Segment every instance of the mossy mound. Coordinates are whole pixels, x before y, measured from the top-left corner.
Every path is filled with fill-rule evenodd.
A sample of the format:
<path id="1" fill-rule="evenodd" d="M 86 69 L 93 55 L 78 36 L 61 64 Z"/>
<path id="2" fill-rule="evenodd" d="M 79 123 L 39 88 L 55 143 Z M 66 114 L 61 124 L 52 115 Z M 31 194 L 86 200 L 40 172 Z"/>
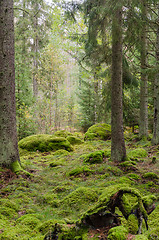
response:
<path id="1" fill-rule="evenodd" d="M 108 240 L 125 240 L 127 239 L 128 231 L 125 227 L 121 226 L 116 226 L 118 227 L 114 227 L 109 230 L 108 235 Z"/>
<path id="2" fill-rule="evenodd" d="M 159 230 L 158 232 L 159 228 L 159 204 L 154 211 L 149 215 L 148 222 L 149 227 L 150 231 L 149 235 L 153 235 L 152 234 L 154 235 L 154 239 L 159 239 Z M 151 239 L 150 236 L 149 239 Z"/>
<path id="3" fill-rule="evenodd" d="M 80 187 L 78 188 L 66 196 L 61 202 L 61 204 L 67 206 L 65 207 L 69 207 L 73 208 L 78 211 L 79 210 L 88 209 L 88 206 L 92 205 L 92 203 L 96 202 L 98 198 L 98 195 L 96 190 L 86 187 Z"/>
<path id="4" fill-rule="evenodd" d="M 3 198 L 1 199 L 0 200 L 0 205 L 1 207 L 4 206 L 12 209 L 16 211 L 18 211 L 19 206 L 17 206 L 19 205 L 14 202 L 8 199 Z"/>
<path id="5" fill-rule="evenodd" d="M 72 136 L 72 133 L 69 132 L 65 130 L 59 130 L 55 132 L 54 131 L 54 136 L 58 137 L 62 137 L 67 138 L 68 136 Z"/>
<path id="6" fill-rule="evenodd" d="M 45 240 L 53 240 L 57 239 L 62 240 L 81 240 L 83 239 L 88 240 L 88 238 L 84 236 L 86 231 L 82 229 L 78 229 L 75 225 L 71 224 L 73 225 L 62 224 L 56 223 L 52 228 L 52 230 L 47 233 L 44 239 Z"/>
<path id="7" fill-rule="evenodd" d="M 90 127 L 85 134 L 85 135 L 84 139 L 87 140 L 107 140 L 111 138 L 111 126 L 109 124 L 103 123 L 100 123 L 96 124 Z"/>
<path id="8" fill-rule="evenodd" d="M 114 166 L 109 166 L 107 169 L 107 171 L 111 173 L 112 175 L 117 176 L 121 176 L 123 174 L 122 169 L 121 171 L 118 167 Z"/>
<path id="9" fill-rule="evenodd" d="M 50 220 L 48 220 L 42 223 L 37 226 L 36 230 L 42 233 L 43 234 L 45 234 L 49 231 L 54 230 L 54 228 L 57 223 L 60 224 L 66 224 L 65 221 L 52 219 Z"/>
<path id="10" fill-rule="evenodd" d="M 142 148 L 136 148 L 138 149 L 134 149 L 130 151 L 127 155 L 127 157 L 133 160 L 139 158 L 143 158 L 148 156 L 146 155 L 148 155 L 146 150 Z"/>
<path id="11" fill-rule="evenodd" d="M 5 216 L 10 219 L 13 218 L 17 217 L 17 214 L 15 210 L 9 207 L 4 206 L 0 206 L 0 214 Z"/>
<path id="12" fill-rule="evenodd" d="M 32 214 L 27 214 L 25 215 L 24 215 L 17 219 L 17 223 L 19 223 L 28 227 L 31 229 L 34 229 L 39 223 L 40 225 L 40 220 L 35 216 Z"/>
<path id="13" fill-rule="evenodd" d="M 127 224 L 128 224 L 129 233 L 133 234 L 137 234 L 138 230 L 138 221 L 137 217 L 133 214 L 131 214 L 128 218 Z"/>
<path id="14" fill-rule="evenodd" d="M 157 199 L 157 197 L 156 196 L 151 194 L 152 195 L 149 195 L 142 197 L 142 200 L 145 207 L 147 209 L 153 205 L 154 201 L 158 200 Z"/>
<path id="15" fill-rule="evenodd" d="M 74 136 L 68 136 L 66 139 L 71 143 L 69 144 L 76 145 L 84 143 L 83 142 L 81 139 Z"/>
<path id="16" fill-rule="evenodd" d="M 129 185 L 119 184 L 108 187 L 106 187 L 102 194 L 99 197 L 98 202 L 95 203 L 89 210 L 84 213 L 80 220 L 80 224 L 86 224 L 90 225 L 94 227 L 99 226 L 99 222 L 100 222 L 100 226 L 104 226 L 108 225 L 113 222 L 117 222 L 118 217 L 114 217 L 116 216 L 111 212 L 113 211 L 114 214 L 114 209 L 118 207 L 121 212 L 125 218 L 126 219 L 128 219 L 128 217 L 134 209 L 138 206 L 138 208 L 141 214 L 146 218 L 147 218 L 147 213 L 143 205 L 142 199 L 141 195 L 137 189 L 129 187 Z M 102 219 L 100 216 L 104 216 L 104 222 Z"/>
<path id="17" fill-rule="evenodd" d="M 146 179 L 152 180 L 156 180 L 159 179 L 158 175 L 156 173 L 152 172 L 148 172 L 144 174 L 143 175 L 142 177 Z"/>
<path id="18" fill-rule="evenodd" d="M 95 164 L 96 163 L 102 163 L 103 162 L 104 152 L 102 151 L 97 151 L 93 152 L 89 154 L 85 154 L 80 157 L 83 158 L 85 163 Z"/>
<path id="19" fill-rule="evenodd" d="M 135 239 L 133 240 L 148 240 L 149 239 L 150 240 L 150 238 L 148 238 L 144 235 L 143 234 L 141 235 L 135 236 Z M 153 239 L 152 238 L 152 240 L 153 240 Z"/>
<path id="20" fill-rule="evenodd" d="M 78 167 L 74 169 L 72 169 L 69 173 L 68 171 L 67 176 L 77 176 L 81 174 L 87 175 L 87 176 L 92 173 L 95 172 L 86 166 L 80 166 L 82 167 Z"/>
<path id="21" fill-rule="evenodd" d="M 129 173 L 128 176 L 130 179 L 137 180 L 141 180 L 141 177 L 135 173 Z"/>
<path id="22" fill-rule="evenodd" d="M 67 150 L 68 151 L 72 151 L 73 149 L 73 148 L 70 143 L 65 138 L 61 137 L 55 137 L 51 135 L 43 134 L 38 134 L 40 135 L 35 135 L 29 136 L 21 140 L 20 140 L 18 144 L 20 148 L 25 149 L 29 151 L 37 151 L 37 150 L 41 152 L 45 152 L 54 151 L 61 149 Z"/>
<path id="23" fill-rule="evenodd" d="M 129 161 L 125 161 L 119 164 L 120 168 L 121 166 L 123 170 L 129 172 L 136 171 L 137 170 L 136 163 L 135 161 L 127 160 Z"/>

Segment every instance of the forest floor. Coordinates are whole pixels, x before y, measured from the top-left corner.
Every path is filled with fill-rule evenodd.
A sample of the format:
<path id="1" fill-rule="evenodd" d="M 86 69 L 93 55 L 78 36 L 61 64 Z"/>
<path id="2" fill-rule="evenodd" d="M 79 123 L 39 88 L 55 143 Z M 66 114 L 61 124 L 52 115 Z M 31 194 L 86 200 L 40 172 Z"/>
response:
<path id="1" fill-rule="evenodd" d="M 138 141 L 134 138 L 126 142 L 127 152 L 136 149 L 144 149 L 147 153 L 147 157 L 137 157 L 132 164 L 126 166 L 122 166 L 116 163 L 111 162 L 110 156 L 104 157 L 102 162 L 90 164 L 83 161 L 83 154 L 87 154 L 92 152 L 101 150 L 110 152 L 111 143 L 110 140 L 106 141 L 87 141 L 79 145 L 74 145 L 74 149 L 71 153 L 64 150 L 59 150 L 55 152 L 22 152 L 21 157 L 21 162 L 24 169 L 31 173 L 33 177 L 19 176 L 6 169 L 0 169 L 0 240 L 43 240 L 48 231 L 57 223 L 71 225 L 75 223 L 88 209 L 96 203 L 99 197 L 106 188 L 118 184 L 124 185 L 126 184 L 138 190 L 144 196 L 151 194 L 156 196 L 155 206 L 159 206 L 159 146 L 152 147 L 150 141 Z M 156 232 L 159 230 L 159 224 L 157 220 L 154 224 L 154 216 L 153 221 L 148 223 L 150 227 L 148 232 L 143 225 L 143 238 L 135 238 L 138 236 L 130 231 L 127 236 L 127 240 L 134 239 L 159 239 L 159 237 Z M 100 228 L 94 229 L 90 228 L 82 239 L 107 239 L 108 233 L 110 227 Z M 159 207 L 156 213 L 159 216 Z M 154 174 L 145 175 L 148 172 Z M 46 239 L 58 239 L 49 237 Z M 123 224 L 127 225 L 126 219 Z M 152 236 L 152 232 L 157 235 Z"/>

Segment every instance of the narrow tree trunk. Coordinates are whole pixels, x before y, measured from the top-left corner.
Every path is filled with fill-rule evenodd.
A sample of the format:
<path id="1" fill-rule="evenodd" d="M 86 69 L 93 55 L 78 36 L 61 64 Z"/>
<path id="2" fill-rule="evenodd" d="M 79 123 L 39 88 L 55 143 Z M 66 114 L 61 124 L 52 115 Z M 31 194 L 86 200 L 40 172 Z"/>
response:
<path id="1" fill-rule="evenodd" d="M 15 171 L 15 165 L 18 166 L 20 161 L 19 156 L 17 139 L 16 122 L 16 117 L 15 94 L 15 76 L 14 53 L 14 33 L 13 10 L 13 0 L 5 0 L 0 2 L 0 14 L 1 18 L 0 23 L 0 165 L 6 167 L 11 168 Z"/>
<path id="2" fill-rule="evenodd" d="M 152 143 L 155 144 L 159 144 L 159 3 L 158 6 L 158 12 L 157 27 L 157 31 L 156 48 L 156 61 L 157 73 L 155 77 L 154 90 L 154 119 L 153 134 Z"/>
<path id="3" fill-rule="evenodd" d="M 145 72 L 147 63 L 147 42 L 146 29 L 147 31 L 146 21 L 147 11 L 146 0 L 142 0 L 142 14 L 143 22 L 141 32 L 141 73 L 140 95 L 140 115 L 139 130 L 139 134 L 140 138 L 147 138 L 148 136 L 148 86 L 147 73 Z"/>
<path id="4" fill-rule="evenodd" d="M 117 7 L 119 8 L 115 10 L 115 13 L 113 17 L 112 28 L 112 75 L 111 96 L 111 157 L 113 161 L 121 161 L 125 159 L 126 155 L 126 151 L 124 138 L 123 129 L 123 117 L 122 96 L 122 7 Z"/>
<path id="5" fill-rule="evenodd" d="M 38 24 L 38 18 L 37 14 L 38 10 L 38 4 L 36 1 L 35 5 L 36 4 L 35 6 L 36 16 L 34 16 L 33 25 L 34 23 L 34 58 L 33 65 L 34 69 L 33 78 L 33 93 L 35 98 L 37 97 L 38 93 L 38 85 L 37 78 L 38 62 L 38 36 L 37 32 Z"/>

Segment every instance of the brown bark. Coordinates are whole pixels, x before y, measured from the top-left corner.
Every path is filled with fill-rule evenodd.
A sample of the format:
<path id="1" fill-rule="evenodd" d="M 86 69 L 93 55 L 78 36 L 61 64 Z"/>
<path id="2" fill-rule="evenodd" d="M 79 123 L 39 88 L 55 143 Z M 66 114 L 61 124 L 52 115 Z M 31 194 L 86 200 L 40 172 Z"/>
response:
<path id="1" fill-rule="evenodd" d="M 155 77 L 154 88 L 154 121 L 153 132 L 153 136 L 152 143 L 155 144 L 159 144 L 159 3 L 158 5 L 158 13 L 157 26 L 157 30 L 156 35 L 157 33 L 156 40 L 156 62 L 157 72 Z"/>
<path id="2" fill-rule="evenodd" d="M 14 54 L 14 33 L 13 4 L 13 0 L 6 0 L 4 1 L 0 1 L 0 17 L 1 15 L 0 24 L 0 165 L 7 167 L 11 167 L 14 162 L 19 161 L 19 156 L 17 139 L 16 122 L 16 117 L 15 94 L 15 77 Z"/>
<path id="3" fill-rule="evenodd" d="M 139 130 L 139 134 L 140 138 L 148 137 L 148 82 L 146 70 L 147 64 L 147 35 L 146 31 L 147 31 L 146 21 L 147 11 L 146 0 L 142 0 L 142 17 L 143 22 L 141 32 L 141 51 L 140 55 L 141 61 L 141 74 L 140 93 L 140 115 Z"/>
<path id="4" fill-rule="evenodd" d="M 113 17 L 112 30 L 112 69 L 111 100 L 111 157 L 113 161 L 121 161 L 125 159 L 126 155 L 126 151 L 124 138 L 123 129 L 123 117 L 122 96 L 122 7 L 117 7 L 119 8 L 115 10 L 115 13 Z"/>

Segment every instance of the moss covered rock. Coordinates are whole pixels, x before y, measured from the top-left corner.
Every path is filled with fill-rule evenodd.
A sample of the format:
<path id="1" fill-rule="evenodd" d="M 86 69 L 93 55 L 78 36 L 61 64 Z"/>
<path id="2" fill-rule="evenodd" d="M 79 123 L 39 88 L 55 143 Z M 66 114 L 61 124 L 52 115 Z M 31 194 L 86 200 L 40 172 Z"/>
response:
<path id="1" fill-rule="evenodd" d="M 73 169 L 69 172 L 68 171 L 67 176 L 77 176 L 81 174 L 84 174 L 88 176 L 90 174 L 94 172 L 94 171 L 89 168 L 86 166 L 80 166 L 82 167 L 78 167 Z"/>
<path id="2" fill-rule="evenodd" d="M 5 216 L 10 219 L 11 218 L 16 218 L 17 216 L 17 214 L 15 210 L 9 207 L 4 206 L 0 206 L 0 214 Z"/>
<path id="3" fill-rule="evenodd" d="M 147 157 L 147 151 L 145 149 L 141 148 L 137 148 L 132 150 L 127 154 L 127 157 L 133 160 L 138 158 L 142 158 Z"/>
<path id="4" fill-rule="evenodd" d="M 85 138 L 83 139 L 88 140 L 107 140 L 111 138 L 111 126 L 109 124 L 103 123 L 99 123 L 97 124 L 96 124 L 90 127 L 86 133 L 85 134 Z"/>
<path id="5" fill-rule="evenodd" d="M 0 205 L 1 207 L 4 206 L 14 210 L 14 211 L 18 211 L 19 206 L 17 206 L 19 205 L 14 202 L 8 199 L 4 198 L 3 198 L 1 199 L 0 200 Z"/>
<path id="6" fill-rule="evenodd" d="M 92 203 L 96 202 L 98 198 L 98 196 L 97 191 L 91 188 L 84 187 L 80 187 L 78 188 L 66 196 L 61 202 L 61 204 L 65 205 L 65 206 L 73 208 L 77 210 L 82 209 L 87 209 L 89 205 L 92 205 Z"/>
<path id="7" fill-rule="evenodd" d="M 66 224 L 65 221 L 53 219 L 51 219 L 46 221 L 45 221 L 37 226 L 36 230 L 42 233 L 43 234 L 45 234 L 49 231 L 53 231 L 55 226 L 57 223 L 60 224 Z"/>
<path id="8" fill-rule="evenodd" d="M 146 179 L 152 180 L 156 180 L 159 179 L 158 175 L 156 173 L 152 172 L 148 172 L 144 174 L 143 175 L 142 177 Z"/>
<path id="9" fill-rule="evenodd" d="M 72 151 L 73 149 L 73 148 L 70 143 L 65 138 L 61 137 L 55 137 L 51 135 L 43 134 L 38 134 L 40 135 L 35 135 L 29 136 L 21 140 L 20 140 L 18 144 L 20 148 L 25 149 L 29 151 L 37 151 L 37 150 L 41 152 L 55 151 L 61 149 L 67 150 L 68 151 Z"/>
<path id="10" fill-rule="evenodd" d="M 128 231 L 127 229 L 122 226 L 116 226 L 118 227 L 114 227 L 109 230 L 108 235 L 108 240 L 125 240 L 127 239 Z"/>
<path id="11" fill-rule="evenodd" d="M 65 130 L 59 130 L 55 132 L 54 131 L 54 136 L 67 138 L 68 136 L 72 136 L 72 133 L 69 132 Z"/>
<path id="12" fill-rule="evenodd" d="M 28 214 L 24 215 L 17 219 L 17 223 L 19 223 L 23 225 L 25 225 L 31 229 L 34 229 L 40 222 L 40 220 L 33 214 Z"/>
<path id="13" fill-rule="evenodd" d="M 128 218 L 127 225 L 128 223 L 129 233 L 133 234 L 137 234 L 138 230 L 138 221 L 137 217 L 133 214 L 131 214 Z"/>
<path id="14" fill-rule="evenodd" d="M 142 234 L 140 235 L 135 236 L 135 239 L 133 240 L 148 240 L 147 236 L 146 236 Z"/>
<path id="15" fill-rule="evenodd" d="M 89 154 L 85 154 L 80 157 L 83 158 L 85 163 L 95 164 L 96 163 L 102 163 L 103 162 L 104 152 L 102 151 L 97 151 L 93 152 Z"/>
<path id="16" fill-rule="evenodd" d="M 149 215 L 148 220 L 149 229 L 150 229 L 149 235 L 148 239 L 159 239 L 159 204 L 154 211 Z"/>
<path id="17" fill-rule="evenodd" d="M 68 136 L 66 139 L 71 143 L 69 144 L 76 145 L 84 143 L 83 142 L 81 139 L 74 136 Z"/>

